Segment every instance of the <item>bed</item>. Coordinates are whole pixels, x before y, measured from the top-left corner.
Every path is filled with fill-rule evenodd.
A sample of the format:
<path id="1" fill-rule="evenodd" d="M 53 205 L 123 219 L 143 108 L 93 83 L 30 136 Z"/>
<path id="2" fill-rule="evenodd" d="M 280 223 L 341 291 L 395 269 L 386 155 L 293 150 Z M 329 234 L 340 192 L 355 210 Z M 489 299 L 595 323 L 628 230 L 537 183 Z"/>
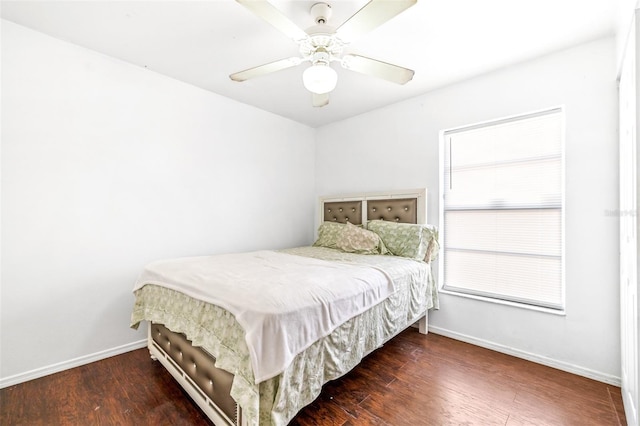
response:
<path id="1" fill-rule="evenodd" d="M 437 229 L 426 224 L 426 189 L 383 193 L 325 197 L 320 199 L 318 236 L 313 246 L 233 255 L 219 255 L 154 262 L 146 267 L 134 288 L 135 300 L 130 326 L 136 329 L 142 321 L 148 322 L 148 345 L 152 358 L 161 362 L 215 425 L 287 425 L 299 410 L 318 397 L 324 384 L 347 373 L 363 358 L 409 326 L 416 325 L 421 333 L 427 334 L 427 312 L 438 305 L 436 287 L 431 272 L 431 262 L 438 253 Z M 194 276 L 205 283 L 218 278 L 221 269 L 228 269 L 220 279 L 230 284 L 206 292 L 190 282 Z M 315 295 L 307 295 L 307 285 L 300 286 L 302 273 L 323 279 Z M 335 298 L 334 302 L 309 305 L 306 300 L 322 299 L 326 293 Z M 254 264 L 261 280 L 254 283 L 249 276 Z M 276 315 L 270 308 L 258 309 L 268 305 L 280 306 Z M 261 321 L 259 327 L 248 321 Z M 344 292 L 353 293 L 348 300 Z"/>

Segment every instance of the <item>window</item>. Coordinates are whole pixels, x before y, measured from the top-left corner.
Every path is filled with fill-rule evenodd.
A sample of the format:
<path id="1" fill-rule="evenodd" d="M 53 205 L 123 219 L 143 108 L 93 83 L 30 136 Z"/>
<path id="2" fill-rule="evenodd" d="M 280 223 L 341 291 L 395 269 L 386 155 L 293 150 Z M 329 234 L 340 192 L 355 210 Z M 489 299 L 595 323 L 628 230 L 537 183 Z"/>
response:
<path id="1" fill-rule="evenodd" d="M 443 290 L 555 309 L 564 309 L 563 260 L 563 113 L 561 108 L 442 132 L 442 178 L 441 226 L 443 238 L 442 270 Z"/>

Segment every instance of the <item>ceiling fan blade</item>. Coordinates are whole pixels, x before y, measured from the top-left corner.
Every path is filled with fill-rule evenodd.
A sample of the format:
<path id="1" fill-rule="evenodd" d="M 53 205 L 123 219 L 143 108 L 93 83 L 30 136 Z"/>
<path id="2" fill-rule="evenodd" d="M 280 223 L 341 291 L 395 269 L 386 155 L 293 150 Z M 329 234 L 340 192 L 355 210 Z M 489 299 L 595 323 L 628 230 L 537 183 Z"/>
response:
<path id="1" fill-rule="evenodd" d="M 319 94 L 315 94 L 314 92 L 312 99 L 312 103 L 313 107 L 322 107 L 328 105 L 329 101 L 329 93 Z"/>
<path id="2" fill-rule="evenodd" d="M 256 15 L 269 23 L 292 39 L 297 42 L 304 40 L 309 36 L 301 29 L 269 2 L 265 0 L 235 0 L 239 3 L 251 11 Z"/>
<path id="3" fill-rule="evenodd" d="M 302 59 L 298 57 L 292 57 L 290 58 L 284 59 L 244 70 L 230 75 L 230 79 L 234 81 L 241 82 L 249 79 L 295 66 L 299 65 L 302 61 Z"/>
<path id="4" fill-rule="evenodd" d="M 379 26 L 396 16 L 408 8 L 416 4 L 417 0 L 371 0 L 337 29 L 336 34 L 343 42 L 348 43 Z"/>
<path id="5" fill-rule="evenodd" d="M 411 80 L 414 75 L 414 71 L 406 68 L 362 56 L 350 54 L 346 54 L 342 60 L 342 66 L 346 69 L 358 72 L 364 74 L 380 78 L 399 84 L 404 84 Z"/>

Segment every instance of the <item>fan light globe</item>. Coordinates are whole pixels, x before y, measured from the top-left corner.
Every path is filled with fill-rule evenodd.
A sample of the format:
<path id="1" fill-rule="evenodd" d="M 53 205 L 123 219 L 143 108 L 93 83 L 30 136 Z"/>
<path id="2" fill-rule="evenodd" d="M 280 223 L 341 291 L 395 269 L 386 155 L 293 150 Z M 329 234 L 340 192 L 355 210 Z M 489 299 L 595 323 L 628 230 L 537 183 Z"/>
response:
<path id="1" fill-rule="evenodd" d="M 335 89 L 337 82 L 337 72 L 327 64 L 314 64 L 306 69 L 303 73 L 303 83 L 306 89 L 315 94 L 323 94 L 328 93 Z"/>

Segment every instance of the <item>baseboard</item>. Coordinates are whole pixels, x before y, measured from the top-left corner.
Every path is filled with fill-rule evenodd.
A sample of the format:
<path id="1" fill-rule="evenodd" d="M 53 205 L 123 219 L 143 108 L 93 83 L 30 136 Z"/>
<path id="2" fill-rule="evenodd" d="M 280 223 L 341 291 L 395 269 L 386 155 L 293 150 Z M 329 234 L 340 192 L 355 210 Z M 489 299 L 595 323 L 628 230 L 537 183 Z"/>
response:
<path id="1" fill-rule="evenodd" d="M 524 359 L 564 371 L 616 386 L 621 387 L 621 378 L 546 357 L 513 348 L 438 327 L 429 324 L 428 331 L 440 335 Z M 147 339 L 138 341 L 59 363 L 0 379 L 0 389 L 87 364 L 147 346 Z"/>
<path id="2" fill-rule="evenodd" d="M 485 340 L 441 328 L 436 326 L 428 325 L 429 332 L 489 349 L 547 366 L 602 382 L 619 387 L 621 386 L 621 378 L 616 376 L 606 374 L 565 362 L 520 350 Z"/>
<path id="3" fill-rule="evenodd" d="M 0 379 L 0 389 L 39 378 L 73 368 L 84 365 L 134 350 L 142 348 L 147 346 L 147 339 L 138 341 L 80 357 L 36 369 L 15 375 Z"/>

